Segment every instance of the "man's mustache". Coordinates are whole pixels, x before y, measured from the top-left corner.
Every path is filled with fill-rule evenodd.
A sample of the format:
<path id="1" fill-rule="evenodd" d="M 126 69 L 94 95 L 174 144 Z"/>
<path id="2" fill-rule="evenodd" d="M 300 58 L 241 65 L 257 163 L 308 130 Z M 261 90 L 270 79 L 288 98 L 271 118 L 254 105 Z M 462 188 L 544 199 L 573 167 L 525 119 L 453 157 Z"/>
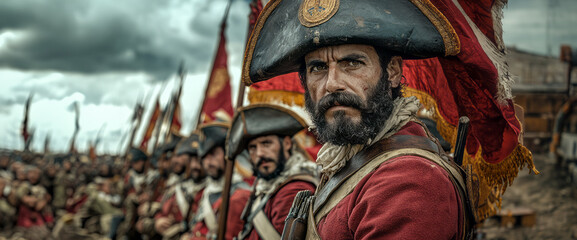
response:
<path id="1" fill-rule="evenodd" d="M 221 168 L 215 165 L 209 165 L 208 164 L 207 169 L 217 169 L 217 170 Z"/>
<path id="2" fill-rule="evenodd" d="M 339 92 L 335 92 L 337 93 L 332 93 L 321 98 L 317 106 L 317 114 L 323 114 L 327 111 L 332 107 L 337 106 L 345 106 L 354 108 L 358 109 L 362 111 L 367 109 L 367 108 L 360 97 L 355 95 L 351 93 Z"/>
<path id="3" fill-rule="evenodd" d="M 257 162 L 256 166 L 259 167 L 263 164 L 265 163 L 272 162 L 277 162 L 270 158 L 259 158 L 261 159 Z"/>

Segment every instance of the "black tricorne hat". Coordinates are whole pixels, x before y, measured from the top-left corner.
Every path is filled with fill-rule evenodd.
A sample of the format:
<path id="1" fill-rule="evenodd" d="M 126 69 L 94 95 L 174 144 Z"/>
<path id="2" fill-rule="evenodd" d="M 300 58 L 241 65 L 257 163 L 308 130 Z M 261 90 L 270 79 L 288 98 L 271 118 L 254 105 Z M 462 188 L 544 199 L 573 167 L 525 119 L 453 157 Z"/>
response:
<path id="1" fill-rule="evenodd" d="M 307 127 L 306 121 L 296 113 L 289 109 L 278 105 L 270 104 L 254 104 L 239 109 L 233 120 L 229 133 L 227 141 L 227 158 L 232 159 L 246 149 L 249 141 L 257 137 L 271 135 L 288 136 L 292 136 Z"/>
<path id="2" fill-rule="evenodd" d="M 187 138 L 182 140 L 177 144 L 175 152 L 176 155 L 188 154 L 191 155 L 198 155 L 199 141 L 199 137 L 197 133 L 193 133 Z"/>
<path id="3" fill-rule="evenodd" d="M 164 144 L 160 147 L 161 151 L 161 153 L 174 152 L 178 144 L 182 138 L 182 136 L 172 134 L 169 139 L 169 141 Z"/>
<path id="4" fill-rule="evenodd" d="M 215 147 L 220 146 L 224 148 L 227 134 L 230 124 L 223 122 L 215 122 L 207 124 L 200 127 L 199 130 L 200 148 L 199 146 L 198 157 L 202 158 Z"/>
<path id="5" fill-rule="evenodd" d="M 127 161 L 131 162 L 146 161 L 148 160 L 148 155 L 144 152 L 141 150 L 137 148 L 131 147 L 131 148 L 127 156 Z"/>
<path id="6" fill-rule="evenodd" d="M 322 47 L 346 44 L 363 44 L 375 46 L 407 59 L 415 59 L 442 56 L 456 55 L 460 50 L 460 45 L 458 37 L 455 31 L 443 14 L 429 0 L 316 0 L 271 0 L 261 12 L 247 46 L 244 58 L 242 78 L 248 85 L 287 73 L 298 71 L 303 57 L 309 52 Z"/>

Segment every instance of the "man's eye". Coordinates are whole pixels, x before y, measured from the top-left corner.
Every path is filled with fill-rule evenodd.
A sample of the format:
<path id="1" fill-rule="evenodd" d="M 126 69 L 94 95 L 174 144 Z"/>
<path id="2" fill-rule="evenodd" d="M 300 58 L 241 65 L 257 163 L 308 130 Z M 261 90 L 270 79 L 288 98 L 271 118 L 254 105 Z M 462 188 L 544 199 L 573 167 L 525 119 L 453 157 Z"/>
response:
<path id="1" fill-rule="evenodd" d="M 318 65 L 317 66 L 313 66 L 311 67 L 309 72 L 312 73 L 318 72 L 322 71 L 326 69 L 326 66 Z"/>
<path id="2" fill-rule="evenodd" d="M 254 152 L 256 149 L 256 147 L 254 146 L 249 146 L 248 148 L 249 154 Z"/>
<path id="3" fill-rule="evenodd" d="M 348 67 L 359 67 L 362 63 L 360 61 L 352 60 L 350 61 L 348 61 L 347 66 Z"/>

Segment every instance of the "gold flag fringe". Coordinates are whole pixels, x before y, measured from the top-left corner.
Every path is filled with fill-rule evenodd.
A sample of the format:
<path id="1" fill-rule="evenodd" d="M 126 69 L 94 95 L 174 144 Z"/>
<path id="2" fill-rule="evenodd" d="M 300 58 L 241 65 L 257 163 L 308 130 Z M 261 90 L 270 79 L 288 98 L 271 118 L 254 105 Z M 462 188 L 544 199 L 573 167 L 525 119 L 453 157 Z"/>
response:
<path id="1" fill-rule="evenodd" d="M 477 174 L 479 178 L 479 188 L 477 193 L 473 193 L 475 198 L 477 198 L 475 208 L 478 221 L 481 222 L 487 218 L 496 214 L 501 206 L 502 195 L 505 191 L 513 182 L 522 168 L 526 167 L 535 174 L 540 174 L 533 163 L 532 154 L 527 148 L 520 144 L 518 144 L 511 154 L 499 163 L 493 164 L 486 162 L 482 156 L 482 148 L 478 149 L 477 153 L 473 156 L 464 153 L 463 166 L 471 166 L 473 172 Z M 405 96 L 414 96 L 419 99 L 423 107 L 434 112 L 433 117 L 436 122 L 438 131 L 445 140 L 451 143 L 452 146 L 455 146 L 457 130 L 456 126 L 449 123 L 444 119 L 440 113 L 436 102 L 433 97 L 426 93 L 415 89 L 406 87 L 404 90 Z"/>
<path id="2" fill-rule="evenodd" d="M 271 90 L 259 91 L 251 89 L 248 94 L 248 99 L 251 104 L 260 103 L 272 103 L 270 102 L 282 103 L 290 106 L 295 105 L 299 106 L 304 107 L 304 95 L 301 93 L 289 91 L 279 90 Z"/>

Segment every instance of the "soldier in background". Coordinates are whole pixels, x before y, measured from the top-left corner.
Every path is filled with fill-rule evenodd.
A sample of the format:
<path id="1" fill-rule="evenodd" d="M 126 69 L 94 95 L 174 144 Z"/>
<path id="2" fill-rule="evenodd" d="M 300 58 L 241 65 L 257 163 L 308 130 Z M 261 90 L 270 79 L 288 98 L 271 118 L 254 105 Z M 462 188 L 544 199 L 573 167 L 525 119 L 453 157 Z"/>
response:
<path id="1" fill-rule="evenodd" d="M 257 178 L 253 192 L 254 201 L 249 201 L 244 210 L 247 218 L 243 230 L 239 235 L 239 239 L 279 239 L 282 232 L 294 198 L 299 191 L 308 190 L 314 193 L 318 181 L 317 176 L 317 166 L 308 156 L 303 149 L 299 147 L 292 137 L 307 126 L 305 120 L 289 109 L 277 105 L 265 104 L 258 104 L 241 108 L 233 121 L 228 142 L 228 157 L 233 157 L 244 151 L 248 151 L 253 168 L 253 173 Z"/>
<path id="2" fill-rule="evenodd" d="M 53 226 L 53 216 L 49 206 L 49 204 L 51 197 L 40 183 L 41 171 L 37 166 L 26 166 L 26 170 L 27 182 L 22 183 L 15 189 L 15 193 L 18 200 L 18 214 L 17 225 L 13 237 L 21 237 L 27 239 L 50 239 L 50 232 L 49 227 Z"/>
<path id="3" fill-rule="evenodd" d="M 140 234 L 136 230 L 135 225 L 138 218 L 137 209 L 142 203 L 142 198 L 140 197 L 144 192 L 147 182 L 148 155 L 139 149 L 135 148 L 131 148 L 127 157 L 126 161 L 130 163 L 130 168 L 124 178 L 123 190 L 124 196 L 123 205 L 124 219 L 118 229 L 118 236 L 122 238 L 133 239 L 141 239 Z"/>
<path id="4" fill-rule="evenodd" d="M 61 167 L 55 178 L 54 190 L 53 188 L 54 195 L 52 203 L 53 208 L 58 216 L 64 215 L 61 211 L 65 209 L 66 201 L 73 196 L 75 189 L 75 185 L 77 180 L 76 175 L 72 168 L 72 163 L 69 157 L 65 156 L 58 156 L 54 159 L 57 166 Z"/>
<path id="5" fill-rule="evenodd" d="M 178 142 L 180 137 L 173 136 L 171 141 L 160 147 L 160 152 L 157 164 L 159 169 L 149 176 L 149 183 L 145 191 L 141 196 L 141 201 L 143 202 L 138 209 L 138 214 L 139 218 L 136 224 L 137 231 L 149 239 L 157 239 L 161 236 L 154 230 L 154 215 L 160 210 L 165 192 L 177 183 L 180 179 L 180 175 L 176 173 L 173 173 L 173 168 L 180 172 L 186 167 L 175 160 L 174 151 Z M 175 163 L 175 168 L 171 165 Z"/>
<path id="6" fill-rule="evenodd" d="M 10 170 L 9 168 L 11 164 L 11 159 L 9 154 L 5 153 L 1 153 L 0 156 L 0 178 L 9 179 L 13 179 L 13 174 Z"/>
<path id="7" fill-rule="evenodd" d="M 162 204 L 161 210 L 155 215 L 155 230 L 164 237 L 162 239 L 178 239 L 181 234 L 188 231 L 188 224 L 193 217 L 198 207 L 199 202 L 206 184 L 204 171 L 202 168 L 198 154 L 199 141 L 198 134 L 193 133 L 190 137 L 181 141 L 176 148 L 175 154 L 178 161 L 186 164 L 186 170 L 184 179 L 180 182 L 172 189 L 165 194 L 165 199 Z"/>
<path id="8" fill-rule="evenodd" d="M 224 185 L 225 151 L 225 139 L 230 125 L 223 123 L 212 123 L 200 127 L 200 144 L 199 155 L 201 159 L 203 167 L 209 177 L 207 180 L 207 186 L 204 190 L 196 216 L 193 222 L 194 226 L 192 229 L 192 239 L 211 239 L 215 238 L 218 230 L 218 225 L 217 220 L 220 213 L 219 209 L 222 201 L 221 196 Z M 231 239 L 242 230 L 243 223 L 240 219 L 242 210 L 250 195 L 249 186 L 244 182 L 239 174 L 235 173 L 231 181 L 230 206 L 227 216 L 227 227 L 225 237 L 227 239 Z"/>
<path id="9" fill-rule="evenodd" d="M 11 163 L 11 159 L 9 154 L 5 154 L 3 153 L 0 157 L 0 236 L 6 237 L 10 236 L 14 226 L 16 218 L 16 208 L 14 207 L 16 203 L 12 189 L 12 184 L 14 176 L 10 169 Z"/>

